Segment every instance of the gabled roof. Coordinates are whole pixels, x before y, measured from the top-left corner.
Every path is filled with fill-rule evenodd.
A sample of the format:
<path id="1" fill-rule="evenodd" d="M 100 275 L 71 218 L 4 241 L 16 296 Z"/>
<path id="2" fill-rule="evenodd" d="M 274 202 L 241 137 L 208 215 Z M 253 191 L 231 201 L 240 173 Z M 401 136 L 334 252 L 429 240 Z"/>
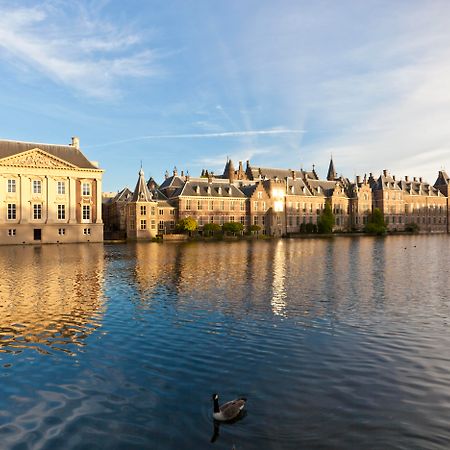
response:
<path id="1" fill-rule="evenodd" d="M 79 149 L 72 145 L 61 145 L 38 143 L 27 142 L 8 140 L 0 140 L 0 159 L 15 155 L 37 148 L 49 154 L 65 161 L 79 168 L 92 169 L 98 169 L 98 167 L 94 166 L 83 154 Z"/>
<path id="2" fill-rule="evenodd" d="M 166 178 L 163 183 L 159 186 L 159 189 L 162 190 L 169 188 L 179 188 L 183 186 L 185 182 L 186 181 L 179 176 L 177 175 L 173 175 L 171 176 Z"/>
<path id="3" fill-rule="evenodd" d="M 307 185 L 310 189 L 312 195 L 330 197 L 333 195 L 335 189 L 339 182 L 335 181 L 315 180 L 308 180 Z M 344 188 L 342 193 L 346 194 L 345 193 Z"/>
<path id="4" fill-rule="evenodd" d="M 154 201 L 152 195 L 149 190 L 147 186 L 143 169 L 141 168 L 139 172 L 139 177 L 131 201 L 136 202 L 147 202 Z"/>
<path id="5" fill-rule="evenodd" d="M 269 168 L 248 166 L 247 170 L 247 174 L 250 171 L 252 180 L 256 180 L 260 178 L 267 179 L 273 179 L 277 178 L 279 179 L 283 179 L 287 177 L 292 177 L 292 172 L 295 172 L 295 176 L 299 178 L 303 177 L 303 171 L 295 171 L 288 169 Z"/>
<path id="6" fill-rule="evenodd" d="M 133 193 L 128 187 L 126 187 L 119 191 L 113 199 L 113 202 L 123 202 L 131 200 Z"/>

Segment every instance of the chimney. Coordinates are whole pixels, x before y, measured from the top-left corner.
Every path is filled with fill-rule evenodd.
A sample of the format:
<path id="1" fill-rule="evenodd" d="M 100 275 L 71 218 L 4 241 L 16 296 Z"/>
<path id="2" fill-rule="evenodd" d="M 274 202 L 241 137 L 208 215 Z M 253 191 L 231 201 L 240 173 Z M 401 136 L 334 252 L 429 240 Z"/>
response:
<path id="1" fill-rule="evenodd" d="M 413 177 L 413 181 L 416 182 L 417 181 L 417 177 Z"/>
<path id="2" fill-rule="evenodd" d="M 409 176 L 405 176 L 405 181 L 408 182 L 409 180 Z"/>
<path id="3" fill-rule="evenodd" d="M 360 184 L 361 182 L 361 177 L 358 175 L 356 178 L 357 184 Z"/>
<path id="4" fill-rule="evenodd" d="M 419 182 L 422 183 L 423 182 L 423 178 L 421 177 L 419 177 Z"/>
<path id="5" fill-rule="evenodd" d="M 392 177 L 395 182 L 396 180 L 395 175 L 392 176 L 394 177 Z"/>
<path id="6" fill-rule="evenodd" d="M 71 138 L 72 142 L 71 141 L 71 146 L 72 146 L 77 149 L 79 150 L 80 146 L 79 148 L 79 138 L 75 136 Z"/>
<path id="7" fill-rule="evenodd" d="M 181 177 L 184 177 L 184 170 L 182 170 L 181 173 Z"/>
<path id="8" fill-rule="evenodd" d="M 295 180 L 296 180 L 296 174 L 294 170 L 291 171 L 292 179 Z"/>
<path id="9" fill-rule="evenodd" d="M 388 171 L 389 170 L 385 169 L 383 171 L 383 176 L 387 177 L 388 173 Z"/>
<path id="10" fill-rule="evenodd" d="M 212 183 L 213 173 L 211 172 L 212 173 L 208 173 L 208 183 L 210 184 Z"/>

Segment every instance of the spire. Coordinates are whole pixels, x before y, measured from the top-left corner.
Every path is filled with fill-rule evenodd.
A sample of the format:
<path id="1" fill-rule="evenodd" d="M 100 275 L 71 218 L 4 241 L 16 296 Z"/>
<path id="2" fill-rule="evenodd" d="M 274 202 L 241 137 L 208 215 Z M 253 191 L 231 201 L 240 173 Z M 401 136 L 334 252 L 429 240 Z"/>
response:
<path id="1" fill-rule="evenodd" d="M 330 162 L 327 176 L 327 180 L 332 181 L 334 181 L 337 177 L 336 171 L 335 170 L 332 156 L 331 155 Z"/>
<path id="2" fill-rule="evenodd" d="M 133 202 L 141 201 L 144 202 L 152 201 L 152 195 L 149 190 L 146 182 L 144 172 L 142 168 L 139 171 L 139 176 L 138 181 L 135 188 L 132 199 Z"/>

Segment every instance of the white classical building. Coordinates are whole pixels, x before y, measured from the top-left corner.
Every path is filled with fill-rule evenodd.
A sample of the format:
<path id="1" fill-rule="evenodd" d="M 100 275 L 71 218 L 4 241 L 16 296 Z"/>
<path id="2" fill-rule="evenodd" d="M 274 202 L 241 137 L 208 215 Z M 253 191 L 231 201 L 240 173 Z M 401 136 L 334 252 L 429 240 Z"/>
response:
<path id="1" fill-rule="evenodd" d="M 56 145 L 4 140 L 0 140 L 0 244 L 60 243 L 79 242 L 99 242 L 103 241 L 102 204 L 102 176 L 104 171 L 98 168 L 98 164 L 87 159 L 79 149 L 79 138 L 73 137 L 71 145 Z"/>

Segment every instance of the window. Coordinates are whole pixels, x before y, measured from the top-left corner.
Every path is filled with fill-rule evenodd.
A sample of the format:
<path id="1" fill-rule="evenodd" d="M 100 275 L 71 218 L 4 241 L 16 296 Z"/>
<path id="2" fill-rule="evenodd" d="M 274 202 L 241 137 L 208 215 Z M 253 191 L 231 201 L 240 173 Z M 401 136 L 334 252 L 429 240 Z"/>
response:
<path id="1" fill-rule="evenodd" d="M 146 230 L 147 226 L 146 225 L 146 221 L 145 219 L 141 219 L 140 222 L 140 229 L 142 230 Z"/>
<path id="2" fill-rule="evenodd" d="M 10 220 L 15 220 L 16 218 L 16 204 L 8 204 L 7 209 L 7 219 Z"/>
<path id="3" fill-rule="evenodd" d="M 85 220 L 90 220 L 91 215 L 90 212 L 90 205 L 83 205 L 82 210 L 82 219 Z"/>
<path id="4" fill-rule="evenodd" d="M 214 208 L 214 202 L 212 199 L 209 203 L 209 210 L 213 210 Z"/>
<path id="5" fill-rule="evenodd" d="M 151 215 L 155 215 L 156 213 L 156 209 L 153 205 L 151 208 Z"/>
<path id="6" fill-rule="evenodd" d="M 230 216 L 229 219 L 230 222 L 235 222 L 235 216 Z"/>
<path id="7" fill-rule="evenodd" d="M 186 202 L 186 210 L 190 210 L 191 208 L 191 203 L 190 199 L 187 199 Z"/>
<path id="8" fill-rule="evenodd" d="M 15 193 L 16 191 L 16 180 L 14 179 L 8 179 L 7 184 L 7 192 L 10 193 Z"/>
<path id="9" fill-rule="evenodd" d="M 174 229 L 175 227 L 175 221 L 170 221 L 170 229 Z"/>
<path id="10" fill-rule="evenodd" d="M 15 236 L 16 234 L 16 229 L 8 229 L 8 236 Z"/>
<path id="11" fill-rule="evenodd" d="M 242 201 L 240 204 L 240 210 L 243 211 L 245 210 L 245 203 Z"/>
<path id="12" fill-rule="evenodd" d="M 64 204 L 60 204 L 58 205 L 57 206 L 57 214 L 58 220 L 65 220 L 66 216 L 65 215 L 65 206 Z"/>
<path id="13" fill-rule="evenodd" d="M 258 216 L 254 216 L 253 219 L 253 223 L 254 225 L 258 225 Z"/>
<path id="14" fill-rule="evenodd" d="M 258 211 L 258 202 L 256 201 L 254 201 L 254 210 L 257 211 Z"/>
<path id="15" fill-rule="evenodd" d="M 231 200 L 230 205 L 230 209 L 233 210 L 235 209 L 235 201 L 233 200 Z"/>
<path id="16" fill-rule="evenodd" d="M 245 225 L 245 216 L 241 216 L 240 219 L 240 223 L 243 225 Z"/>
<path id="17" fill-rule="evenodd" d="M 151 220 L 151 229 L 153 229 L 153 231 L 156 227 L 156 222 L 155 220 Z"/>
<path id="18" fill-rule="evenodd" d="M 140 208 L 140 215 L 145 216 L 146 214 L 146 207 L 145 205 L 141 205 Z"/>
<path id="19" fill-rule="evenodd" d="M 223 212 L 225 208 L 225 203 L 226 202 L 222 201 L 220 203 L 220 208 Z"/>
<path id="20" fill-rule="evenodd" d="M 36 194 L 41 194 L 42 192 L 42 184 L 40 180 L 33 180 L 33 193 Z"/>
<path id="21" fill-rule="evenodd" d="M 159 209 L 159 215 L 164 215 L 164 210 L 163 209 Z"/>
<path id="22" fill-rule="evenodd" d="M 262 191 L 259 191 L 257 194 L 257 198 L 260 199 L 262 199 Z"/>
<path id="23" fill-rule="evenodd" d="M 261 223 L 263 227 L 265 224 L 265 216 L 261 216 Z"/>
<path id="24" fill-rule="evenodd" d="M 91 194 L 91 184 L 87 182 L 83 182 L 85 183 L 82 183 L 82 195 L 85 196 L 90 196 Z"/>
<path id="25" fill-rule="evenodd" d="M 159 228 L 160 230 L 164 230 L 165 229 L 164 222 L 165 221 L 161 220 L 159 222 Z"/>
<path id="26" fill-rule="evenodd" d="M 58 181 L 57 184 L 57 194 L 60 195 L 64 195 L 65 193 L 65 182 L 63 181 Z"/>
<path id="27" fill-rule="evenodd" d="M 86 235 L 90 235 L 91 233 L 91 229 L 89 228 L 84 228 L 83 230 L 83 234 Z"/>
<path id="28" fill-rule="evenodd" d="M 33 219 L 38 220 L 40 220 L 42 217 L 42 205 L 40 204 L 34 204 L 33 207 Z"/>
<path id="29" fill-rule="evenodd" d="M 203 201 L 199 200 L 197 202 L 197 208 L 198 210 L 202 210 L 202 202 Z"/>
<path id="30" fill-rule="evenodd" d="M 61 235 L 65 235 L 65 229 L 63 228 L 59 228 L 58 230 L 58 234 Z"/>

